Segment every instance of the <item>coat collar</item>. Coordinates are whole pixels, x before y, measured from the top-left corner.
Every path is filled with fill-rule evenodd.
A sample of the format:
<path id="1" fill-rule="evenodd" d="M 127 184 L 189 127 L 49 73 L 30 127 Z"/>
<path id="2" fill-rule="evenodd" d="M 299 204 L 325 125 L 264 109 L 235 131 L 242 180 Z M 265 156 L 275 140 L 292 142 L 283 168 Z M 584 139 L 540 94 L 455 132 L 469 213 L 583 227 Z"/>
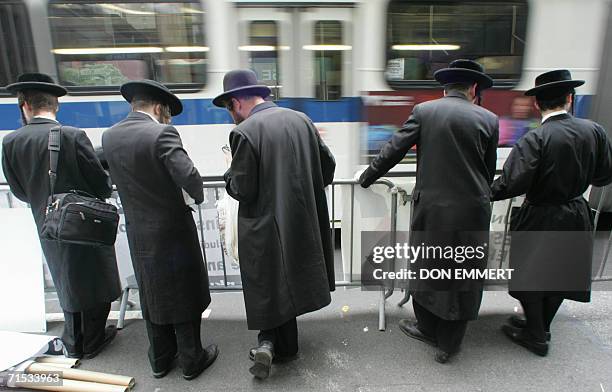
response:
<path id="1" fill-rule="evenodd" d="M 556 121 L 568 119 L 572 117 L 569 113 L 560 113 L 562 114 L 555 115 L 550 117 L 545 120 L 542 124 L 544 124 L 548 123 L 552 121 Z"/>
<path id="2" fill-rule="evenodd" d="M 54 120 L 42 117 L 34 117 L 28 124 L 28 125 L 37 124 L 49 124 L 47 123 L 54 124 L 58 124 L 60 123 L 56 120 Z"/>
<path id="3" fill-rule="evenodd" d="M 277 106 L 274 102 L 270 101 L 266 101 L 257 105 L 252 109 L 250 115 L 249 113 L 249 117 L 256 113 L 266 109 L 268 109 L 273 107 L 277 107 Z"/>
<path id="4" fill-rule="evenodd" d="M 142 120 L 144 120 L 152 122 L 155 122 L 148 114 L 140 112 L 134 111 L 132 111 L 128 114 L 127 119 Z"/>
<path id="5" fill-rule="evenodd" d="M 466 95 L 460 92 L 456 91 L 451 91 L 447 93 L 445 97 L 460 98 L 465 100 L 468 101 L 468 99 Z"/>

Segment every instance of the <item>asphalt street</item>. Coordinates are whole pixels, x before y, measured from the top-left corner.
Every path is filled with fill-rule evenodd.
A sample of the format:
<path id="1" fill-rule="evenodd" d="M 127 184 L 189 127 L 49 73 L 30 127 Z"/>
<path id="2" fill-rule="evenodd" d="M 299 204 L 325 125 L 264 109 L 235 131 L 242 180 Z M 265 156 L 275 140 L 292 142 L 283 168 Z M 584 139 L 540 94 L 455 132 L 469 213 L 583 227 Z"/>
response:
<path id="1" fill-rule="evenodd" d="M 581 391 L 605 392 L 612 391 L 612 291 L 594 291 L 592 303 L 565 302 L 552 327 L 552 344 L 549 357 L 541 358 L 510 342 L 499 329 L 508 316 L 520 310 L 520 305 L 503 291 L 486 291 L 478 322 L 471 322 L 461 351 L 450 364 L 442 365 L 433 360 L 434 349 L 420 342 L 408 338 L 396 327 L 400 318 L 414 318 L 411 303 L 400 309 L 397 305 L 402 293 L 395 293 L 387 303 L 387 331 L 378 332 L 377 292 L 363 292 L 358 288 L 342 288 L 333 293 L 333 302 L 325 309 L 299 318 L 300 354 L 296 361 L 273 367 L 271 377 L 264 381 L 255 380 L 249 373 L 248 349 L 256 343 L 256 332 L 247 330 L 242 292 L 214 293 L 209 315 L 202 323 L 202 335 L 204 344 L 217 343 L 220 349 L 219 359 L 198 378 L 189 382 L 182 379 L 180 369 L 175 369 L 162 380 L 152 378 L 146 354 L 148 346 L 144 323 L 138 319 L 127 320 L 125 327 L 108 348 L 95 359 L 83 362 L 82 369 L 129 375 L 136 378 L 136 391 L 156 392 L 175 391 L 357 391 L 361 392 L 378 391 L 388 392 L 403 391 Z M 62 322 L 50 322 L 48 334 L 61 334 Z"/>

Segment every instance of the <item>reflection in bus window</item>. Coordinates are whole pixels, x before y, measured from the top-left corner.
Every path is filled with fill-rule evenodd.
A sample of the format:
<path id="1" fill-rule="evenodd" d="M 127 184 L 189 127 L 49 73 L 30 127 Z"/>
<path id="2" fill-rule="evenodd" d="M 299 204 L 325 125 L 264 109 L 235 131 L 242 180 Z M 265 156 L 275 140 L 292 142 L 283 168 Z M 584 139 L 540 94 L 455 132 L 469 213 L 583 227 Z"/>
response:
<path id="1" fill-rule="evenodd" d="M 314 69 L 315 98 L 322 100 L 336 100 L 341 98 L 342 94 L 342 60 L 343 51 L 352 49 L 349 45 L 344 45 L 343 38 L 343 27 L 341 21 L 317 21 L 314 26 L 314 39 L 315 45 L 307 45 L 303 48 L 309 50 L 314 50 Z"/>
<path id="2" fill-rule="evenodd" d="M 198 2 L 151 2 L 99 3 L 67 2 L 49 4 L 49 16 L 55 55 L 58 66 L 60 82 L 69 86 L 116 86 L 128 80 L 147 78 L 169 84 L 188 85 L 203 85 L 205 81 L 208 48 L 204 40 L 204 14 Z"/>
<path id="3" fill-rule="evenodd" d="M 240 51 L 248 52 L 248 67 L 254 71 L 257 75 L 258 80 L 262 83 L 270 87 L 272 91 L 272 98 L 275 100 L 280 99 L 282 90 L 278 50 L 280 49 L 278 42 L 278 24 L 274 21 L 251 21 L 248 27 L 248 44 L 239 46 Z"/>
<path id="4" fill-rule="evenodd" d="M 497 1 L 441 3 L 393 0 L 389 5 L 388 12 L 387 39 L 387 79 L 392 86 L 397 87 L 407 81 L 431 81 L 436 70 L 447 66 L 450 61 L 460 58 L 474 59 L 484 65 L 486 72 L 499 82 L 513 82 L 520 78 L 525 42 L 527 18 L 527 4 L 525 0 L 498 2 Z"/>
<path id="5" fill-rule="evenodd" d="M 22 1 L 15 1 L 9 0 L 0 3 L 0 54 L 0 86 L 5 86 L 16 81 L 18 75 L 25 72 L 33 72 L 37 70 L 34 48 L 26 6 Z"/>

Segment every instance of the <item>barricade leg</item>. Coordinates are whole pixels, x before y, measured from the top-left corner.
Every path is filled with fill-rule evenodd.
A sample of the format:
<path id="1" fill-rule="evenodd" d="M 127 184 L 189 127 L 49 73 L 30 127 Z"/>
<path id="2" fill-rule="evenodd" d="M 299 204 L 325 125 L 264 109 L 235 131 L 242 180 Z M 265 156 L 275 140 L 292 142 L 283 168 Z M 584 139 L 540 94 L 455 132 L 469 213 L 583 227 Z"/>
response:
<path id="1" fill-rule="evenodd" d="M 607 262 L 607 261 L 610 251 L 612 239 L 612 231 L 611 231 L 607 242 L 602 262 L 596 276 L 600 278 L 604 276 L 603 275 Z"/>
<path id="2" fill-rule="evenodd" d="M 117 329 L 123 329 L 124 325 L 125 315 L 128 304 L 130 301 L 128 300 L 129 294 L 129 287 L 125 287 L 123 290 L 122 295 L 120 306 L 120 311 L 117 323 Z"/>
<path id="3" fill-rule="evenodd" d="M 386 288 L 382 287 L 380 292 L 379 309 L 379 331 L 385 331 L 386 327 L 385 305 L 386 300 L 385 295 L 385 289 Z"/>
<path id="4" fill-rule="evenodd" d="M 400 302 L 398 304 L 399 307 L 403 307 L 405 304 L 409 302 L 411 296 L 409 291 L 407 290 L 405 290 L 405 292 L 404 296 Z"/>

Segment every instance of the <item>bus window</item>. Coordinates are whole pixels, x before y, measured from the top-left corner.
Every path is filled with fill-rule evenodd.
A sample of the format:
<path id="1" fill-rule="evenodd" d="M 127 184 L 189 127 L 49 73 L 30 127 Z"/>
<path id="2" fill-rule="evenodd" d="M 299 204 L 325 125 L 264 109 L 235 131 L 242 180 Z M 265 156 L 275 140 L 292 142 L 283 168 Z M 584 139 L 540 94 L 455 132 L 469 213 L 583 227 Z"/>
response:
<path id="1" fill-rule="evenodd" d="M 67 86 L 116 86 L 130 80 L 147 78 L 168 84 L 175 88 L 201 87 L 205 84 L 208 48 L 205 44 L 204 12 L 199 2 L 186 0 L 174 2 L 142 2 L 138 1 L 119 3 L 92 3 L 63 1 L 49 3 L 49 17 L 55 58 L 57 63 L 60 82 Z"/>
<path id="2" fill-rule="evenodd" d="M 314 51 L 314 65 L 313 69 L 314 73 L 315 97 L 320 100 L 336 100 L 341 98 L 342 94 L 342 52 L 345 50 L 350 50 L 350 46 L 344 45 L 343 36 L 343 27 L 341 21 L 335 21 L 328 20 L 324 21 L 317 21 L 314 26 L 314 39 L 315 45 L 307 45 L 303 48 L 309 49 Z"/>
<path id="3" fill-rule="evenodd" d="M 16 81 L 18 75 L 25 72 L 35 72 L 37 68 L 35 53 L 28 15 L 25 4 L 21 1 L 14 1 L 11 0 L 0 3 L 0 54 L 0 86 L 5 86 Z"/>
<path id="4" fill-rule="evenodd" d="M 272 91 L 272 97 L 275 101 L 282 96 L 281 89 L 282 89 L 279 60 L 278 25 L 276 21 L 268 21 L 258 20 L 249 22 L 248 29 L 248 44 L 239 46 L 240 51 L 247 52 L 248 58 L 248 67 L 254 71 L 257 75 L 258 80 L 262 83 L 270 87 Z"/>
<path id="5" fill-rule="evenodd" d="M 499 2 L 493 1 L 478 2 L 474 1 L 442 2 L 438 3 L 434 2 L 392 0 L 389 4 L 387 20 L 387 60 L 386 79 L 393 88 L 401 88 L 432 83 L 435 71 L 447 66 L 450 61 L 461 58 L 473 59 L 483 64 L 487 73 L 493 77 L 498 86 L 512 86 L 520 79 L 525 42 L 528 8 L 526 0 L 520 0 Z"/>

